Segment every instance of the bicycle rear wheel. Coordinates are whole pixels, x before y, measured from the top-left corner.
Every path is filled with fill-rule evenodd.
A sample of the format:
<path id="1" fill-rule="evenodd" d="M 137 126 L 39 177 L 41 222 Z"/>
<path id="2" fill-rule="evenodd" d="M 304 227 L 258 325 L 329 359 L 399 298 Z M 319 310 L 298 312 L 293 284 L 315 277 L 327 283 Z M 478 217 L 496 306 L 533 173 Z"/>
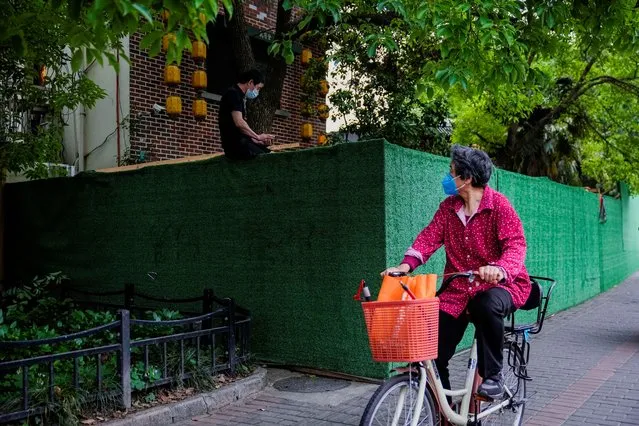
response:
<path id="1" fill-rule="evenodd" d="M 523 359 L 520 348 L 513 344 L 505 346 L 503 353 L 503 363 L 502 372 L 504 379 L 505 387 L 513 394 L 510 398 L 512 403 L 508 406 L 482 420 L 482 426 L 520 426 L 522 422 L 525 408 L 526 388 L 526 381 L 519 376 L 526 376 L 526 368 L 523 364 Z M 489 408 L 492 404 L 482 405 L 482 410 Z"/>
<path id="2" fill-rule="evenodd" d="M 387 425 L 393 424 L 393 419 L 397 416 L 399 426 L 410 426 L 414 414 L 413 412 L 416 405 L 419 391 L 419 377 L 416 373 L 410 377 L 407 373 L 390 379 L 380 386 L 373 395 L 363 413 L 360 426 Z M 418 426 L 439 426 L 439 416 L 435 406 L 431 392 L 427 385 L 423 400 L 423 404 L 419 419 Z"/>

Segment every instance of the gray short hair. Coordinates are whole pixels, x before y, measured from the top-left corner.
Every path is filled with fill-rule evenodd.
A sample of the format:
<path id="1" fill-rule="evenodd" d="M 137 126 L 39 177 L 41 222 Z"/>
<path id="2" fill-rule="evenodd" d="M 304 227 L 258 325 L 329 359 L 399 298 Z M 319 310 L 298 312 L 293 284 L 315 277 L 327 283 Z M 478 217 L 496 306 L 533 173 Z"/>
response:
<path id="1" fill-rule="evenodd" d="M 458 145 L 454 145 L 451 150 L 451 160 L 455 168 L 456 173 L 463 179 L 472 178 L 471 185 L 474 187 L 485 187 L 490 179 L 492 172 L 493 164 L 490 158 L 485 152 L 480 150 Z"/>

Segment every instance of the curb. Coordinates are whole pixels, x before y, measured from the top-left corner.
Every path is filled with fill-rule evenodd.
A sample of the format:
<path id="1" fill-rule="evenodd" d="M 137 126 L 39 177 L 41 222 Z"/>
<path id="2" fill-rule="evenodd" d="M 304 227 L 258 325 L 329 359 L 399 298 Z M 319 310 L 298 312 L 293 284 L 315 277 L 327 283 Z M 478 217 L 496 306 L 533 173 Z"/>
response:
<path id="1" fill-rule="evenodd" d="M 227 385 L 215 391 L 202 394 L 174 403 L 163 406 L 155 407 L 133 414 L 122 419 L 111 421 L 104 424 L 111 426 L 141 426 L 166 425 L 189 419 L 195 416 L 207 414 L 241 399 L 255 394 L 263 389 L 266 385 L 266 369 L 258 367 L 254 373 L 250 376 Z"/>

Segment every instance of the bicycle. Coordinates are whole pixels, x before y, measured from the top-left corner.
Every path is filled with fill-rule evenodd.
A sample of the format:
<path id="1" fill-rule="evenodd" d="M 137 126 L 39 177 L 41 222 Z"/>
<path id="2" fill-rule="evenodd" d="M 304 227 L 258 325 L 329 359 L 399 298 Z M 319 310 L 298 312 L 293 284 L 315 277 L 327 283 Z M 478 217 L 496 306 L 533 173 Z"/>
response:
<path id="1" fill-rule="evenodd" d="M 477 341 L 475 337 L 470 349 L 468 367 L 463 389 L 444 390 L 433 360 L 436 355 L 422 361 L 412 362 L 405 367 L 392 369 L 397 374 L 383 383 L 372 396 L 363 413 L 360 426 L 378 425 L 431 426 L 448 424 L 457 426 L 472 425 L 508 425 L 519 426 L 522 422 L 526 401 L 526 382 L 532 380 L 528 375 L 527 366 L 530 353 L 529 335 L 541 332 L 551 294 L 556 282 L 550 278 L 531 276 L 531 293 L 521 310 L 531 310 L 537 308 L 537 320 L 533 323 L 516 325 L 514 313 L 510 315 L 510 324 L 505 327 L 504 340 L 504 359 L 502 372 L 504 376 L 505 388 L 502 400 L 486 400 L 475 393 L 482 380 L 477 371 Z M 476 276 L 471 272 L 451 274 L 443 283 L 438 295 L 455 279 L 467 278 L 471 283 Z M 374 306 L 365 304 L 374 302 L 363 302 L 364 311 L 374 311 Z M 549 286 L 545 294 L 539 281 L 547 281 Z M 410 315 L 408 310 L 403 315 L 402 319 L 407 320 Z M 366 323 L 370 336 L 371 331 L 369 327 L 370 312 Z M 378 302 L 400 304 L 406 302 Z M 411 336 L 412 340 L 420 336 Z M 395 361 L 407 361 L 402 358 Z"/>

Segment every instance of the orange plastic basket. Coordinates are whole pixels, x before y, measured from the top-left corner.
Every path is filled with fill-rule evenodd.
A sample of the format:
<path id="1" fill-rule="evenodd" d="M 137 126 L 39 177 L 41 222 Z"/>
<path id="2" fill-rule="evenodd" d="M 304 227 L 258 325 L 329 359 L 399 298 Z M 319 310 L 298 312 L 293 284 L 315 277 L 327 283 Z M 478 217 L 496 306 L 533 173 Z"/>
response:
<path id="1" fill-rule="evenodd" d="M 439 298 L 427 298 L 414 300 L 381 302 L 366 302 L 362 303 L 373 360 L 380 362 L 413 362 L 437 358 L 439 310 Z"/>

